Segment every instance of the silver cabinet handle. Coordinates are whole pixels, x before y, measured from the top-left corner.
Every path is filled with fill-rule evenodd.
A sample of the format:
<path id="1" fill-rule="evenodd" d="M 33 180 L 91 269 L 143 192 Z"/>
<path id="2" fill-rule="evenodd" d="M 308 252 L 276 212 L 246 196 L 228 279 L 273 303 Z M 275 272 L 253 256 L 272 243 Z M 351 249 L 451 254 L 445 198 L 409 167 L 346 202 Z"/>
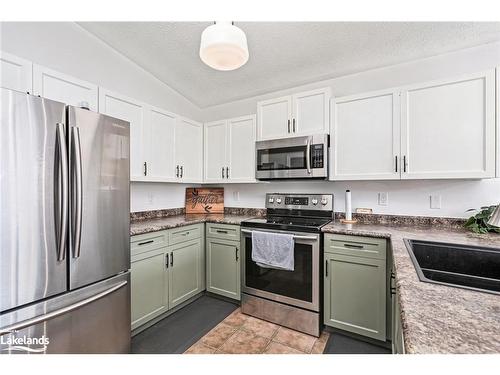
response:
<path id="1" fill-rule="evenodd" d="M 396 154 L 395 159 L 395 172 L 398 172 L 398 157 Z"/>
<path id="2" fill-rule="evenodd" d="M 216 231 L 217 233 L 228 234 L 228 231 L 224 230 L 217 229 Z"/>
<path id="3" fill-rule="evenodd" d="M 80 249 L 82 225 L 82 206 L 83 202 L 82 181 L 82 165 L 81 148 L 79 128 L 77 127 L 71 127 L 73 164 L 72 177 L 73 175 L 72 181 L 73 205 L 72 209 L 73 217 L 72 215 L 73 226 L 72 230 L 73 250 L 73 257 L 77 259 L 80 255 Z"/>
<path id="4" fill-rule="evenodd" d="M 349 244 L 344 243 L 343 246 L 348 248 L 359 249 L 363 249 L 364 247 L 363 245 L 359 245 Z"/>
<path id="5" fill-rule="evenodd" d="M 167 270 L 169 266 L 169 255 L 167 252 L 165 257 L 166 261 L 165 264 Z"/>
<path id="6" fill-rule="evenodd" d="M 176 168 L 176 177 L 179 177 L 179 165 L 177 165 Z"/>
<path id="7" fill-rule="evenodd" d="M 325 260 L 325 277 L 328 277 L 328 260 Z"/>
<path id="8" fill-rule="evenodd" d="M 222 167 L 222 179 L 226 178 L 225 177 L 224 171 L 225 169 L 226 168 Z"/>
<path id="9" fill-rule="evenodd" d="M 183 166 L 180 166 L 180 178 L 183 178 Z"/>
<path id="10" fill-rule="evenodd" d="M 230 178 L 229 177 L 229 167 L 226 167 L 226 179 Z"/>
<path id="11" fill-rule="evenodd" d="M 147 176 L 147 162 L 144 162 L 143 167 L 144 165 L 144 176 Z"/>
<path id="12" fill-rule="evenodd" d="M 293 121 L 293 125 L 292 127 L 294 134 L 296 131 L 296 121 L 294 117 Z"/>
<path id="13" fill-rule="evenodd" d="M 310 151 L 311 143 L 311 139 L 310 136 L 307 140 L 306 151 L 306 163 L 307 173 L 310 174 L 311 174 L 311 168 Z"/>
<path id="14" fill-rule="evenodd" d="M 403 157 L 403 172 L 406 173 L 407 171 L 407 159 L 405 154 Z"/>
<path id="15" fill-rule="evenodd" d="M 155 241 L 153 240 L 149 240 L 142 242 L 138 243 L 138 246 L 140 246 L 152 243 Z"/>
<path id="16" fill-rule="evenodd" d="M 290 120 L 289 118 L 287 122 L 288 126 L 288 133 L 290 133 Z"/>
<path id="17" fill-rule="evenodd" d="M 71 311 L 75 310 L 88 304 L 104 297 L 125 286 L 129 282 L 123 281 L 106 290 L 88 298 L 80 301 L 74 304 L 62 308 L 54 311 L 50 313 L 39 316 L 19 322 L 9 326 L 5 327 L 0 330 L 0 336 L 10 333 L 13 331 L 18 331 L 24 328 L 32 326 L 46 321 L 67 313 Z"/>
<path id="18" fill-rule="evenodd" d="M 57 123 L 57 135 L 58 151 L 57 158 L 59 162 L 58 165 L 58 171 L 56 175 L 58 180 L 55 184 L 57 190 L 55 202 L 57 202 L 55 206 L 57 223 L 56 224 L 57 257 L 57 260 L 61 262 L 65 259 L 65 254 L 67 234 L 68 216 L 68 160 L 65 135 L 64 126 L 62 123 Z"/>
<path id="19" fill-rule="evenodd" d="M 170 266 L 173 267 L 173 262 L 174 258 L 173 256 L 173 252 L 171 252 L 170 255 Z"/>
<path id="20" fill-rule="evenodd" d="M 235 259 L 237 263 L 239 259 L 239 253 L 238 255 L 239 251 L 239 249 L 237 246 L 235 249 Z"/>

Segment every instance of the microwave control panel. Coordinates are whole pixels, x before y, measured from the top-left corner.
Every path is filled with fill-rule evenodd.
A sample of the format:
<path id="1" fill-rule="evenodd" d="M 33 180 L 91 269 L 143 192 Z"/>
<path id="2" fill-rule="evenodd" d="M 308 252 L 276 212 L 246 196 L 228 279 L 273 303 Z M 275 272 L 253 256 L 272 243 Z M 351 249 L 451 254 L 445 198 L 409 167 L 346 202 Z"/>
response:
<path id="1" fill-rule="evenodd" d="M 314 168 L 323 168 L 324 166 L 324 145 L 322 144 L 313 144 L 311 147 L 311 167 Z"/>

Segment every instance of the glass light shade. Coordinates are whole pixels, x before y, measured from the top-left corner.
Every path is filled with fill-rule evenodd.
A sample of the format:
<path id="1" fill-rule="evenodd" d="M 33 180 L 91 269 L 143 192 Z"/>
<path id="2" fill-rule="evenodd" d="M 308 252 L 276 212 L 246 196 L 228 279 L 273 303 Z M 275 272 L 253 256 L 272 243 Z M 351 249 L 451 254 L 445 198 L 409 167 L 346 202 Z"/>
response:
<path id="1" fill-rule="evenodd" d="M 206 64 L 214 69 L 224 71 L 234 70 L 242 66 L 248 61 L 249 55 L 246 36 L 242 30 L 228 22 L 218 22 L 213 25 L 207 27 L 203 32 L 201 36 L 201 41 L 199 54 L 202 61 Z"/>

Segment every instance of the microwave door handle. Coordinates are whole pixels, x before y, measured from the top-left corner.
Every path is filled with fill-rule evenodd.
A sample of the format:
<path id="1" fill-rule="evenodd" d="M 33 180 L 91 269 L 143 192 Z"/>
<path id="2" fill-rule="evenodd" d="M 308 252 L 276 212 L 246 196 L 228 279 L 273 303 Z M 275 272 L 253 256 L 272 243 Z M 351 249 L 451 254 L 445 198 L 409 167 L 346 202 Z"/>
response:
<path id="1" fill-rule="evenodd" d="M 310 151 L 311 143 L 311 139 L 310 136 L 307 140 L 306 151 L 306 163 L 307 173 L 310 174 L 311 174 L 311 168 Z"/>

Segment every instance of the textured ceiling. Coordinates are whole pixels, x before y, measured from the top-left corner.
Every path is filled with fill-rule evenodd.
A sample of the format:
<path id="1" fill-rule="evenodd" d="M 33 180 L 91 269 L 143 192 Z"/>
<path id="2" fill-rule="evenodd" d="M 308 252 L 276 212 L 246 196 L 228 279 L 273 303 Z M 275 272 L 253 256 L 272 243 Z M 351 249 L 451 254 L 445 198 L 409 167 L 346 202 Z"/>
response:
<path id="1" fill-rule="evenodd" d="M 202 108 L 228 102 L 316 81 L 426 57 L 494 41 L 500 40 L 500 23 L 445 23 L 333 22 L 318 23 L 284 22 L 239 22 L 235 23 L 247 34 L 250 57 L 248 63 L 238 70 L 227 72 L 215 71 L 201 62 L 198 54 L 201 31 L 212 22 L 92 22 L 79 24 Z"/>

